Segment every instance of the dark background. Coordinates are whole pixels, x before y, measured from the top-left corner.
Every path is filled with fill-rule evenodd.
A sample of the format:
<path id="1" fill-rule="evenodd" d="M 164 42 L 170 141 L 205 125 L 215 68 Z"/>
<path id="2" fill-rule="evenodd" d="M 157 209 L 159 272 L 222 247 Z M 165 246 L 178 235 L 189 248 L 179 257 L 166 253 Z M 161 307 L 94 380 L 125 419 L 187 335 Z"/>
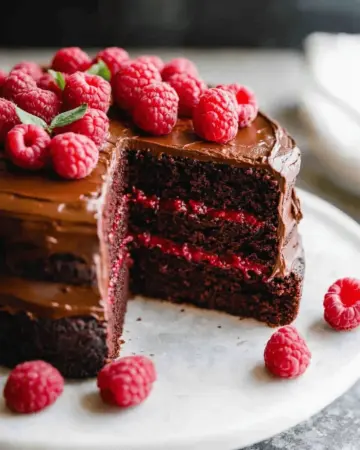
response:
<path id="1" fill-rule="evenodd" d="M 274 47 L 299 47 L 304 37 L 312 31 L 350 32 L 360 32 L 360 2 L 356 0 L 101 0 L 19 1 L 1 2 L 0 47 L 19 47 L 46 46 L 53 47 L 73 45 L 85 46 L 105 46 L 112 45 L 134 47 L 161 47 L 184 46 L 211 47 L 221 46 Z"/>

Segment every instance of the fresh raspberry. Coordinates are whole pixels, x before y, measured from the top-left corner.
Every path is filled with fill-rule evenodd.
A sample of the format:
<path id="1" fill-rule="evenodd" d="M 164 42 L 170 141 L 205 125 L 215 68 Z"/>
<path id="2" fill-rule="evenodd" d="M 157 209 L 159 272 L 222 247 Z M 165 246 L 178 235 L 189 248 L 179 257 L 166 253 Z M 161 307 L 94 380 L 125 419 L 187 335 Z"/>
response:
<path id="1" fill-rule="evenodd" d="M 48 133 L 41 126 L 20 124 L 12 128 L 7 135 L 6 142 L 6 150 L 8 155 L 14 164 L 24 169 L 35 170 L 43 168 L 48 161 L 49 152 L 48 147 L 51 139 Z"/>
<path id="2" fill-rule="evenodd" d="M 170 133 L 177 121 L 177 116 L 179 100 L 177 93 L 168 83 L 155 83 L 147 86 L 143 89 L 133 111 L 133 119 L 136 125 L 143 130 L 155 135 L 164 135 Z"/>
<path id="3" fill-rule="evenodd" d="M 282 378 L 294 378 L 302 375 L 310 364 L 311 354 L 304 339 L 299 334 L 295 327 L 291 326 L 287 326 L 281 328 L 274 333 L 269 340 L 265 348 L 264 355 L 265 364 L 267 368 L 272 374 Z"/>
<path id="4" fill-rule="evenodd" d="M 169 78 L 168 82 L 176 91 L 179 97 L 179 115 L 183 117 L 192 117 L 192 113 L 194 108 L 199 102 L 200 96 L 204 93 L 207 88 L 206 84 L 201 80 L 191 75 L 184 73 L 180 74 L 176 74 Z"/>
<path id="5" fill-rule="evenodd" d="M 37 412 L 53 404 L 62 393 L 64 388 L 64 380 L 58 370 L 49 364 L 43 361 L 29 361 L 18 365 L 11 371 L 4 388 L 3 394 L 8 408 L 15 412 L 26 414 Z"/>
<path id="6" fill-rule="evenodd" d="M 17 64 L 13 67 L 12 71 L 16 71 L 19 70 L 26 73 L 27 74 L 32 77 L 35 81 L 39 80 L 42 76 L 43 75 L 43 71 L 40 66 L 40 65 L 34 62 L 30 61 L 24 61 Z"/>
<path id="7" fill-rule="evenodd" d="M 86 136 L 93 140 L 96 145 L 99 146 L 105 141 L 108 134 L 109 128 L 109 119 L 105 112 L 96 109 L 88 108 L 84 116 L 80 119 L 66 126 L 58 128 L 54 130 L 55 134 L 62 134 L 66 132 L 71 132 L 81 134 Z"/>
<path id="8" fill-rule="evenodd" d="M 204 92 L 200 98 L 198 105 L 193 109 L 193 123 L 195 132 L 201 137 L 206 140 L 224 144 L 228 142 L 236 136 L 238 129 L 238 116 L 236 100 L 233 94 L 220 89 L 212 88 Z"/>
<path id="9" fill-rule="evenodd" d="M 1 70 L 0 71 L 0 97 L 2 97 L 2 88 L 5 81 L 8 75 L 5 71 Z"/>
<path id="10" fill-rule="evenodd" d="M 255 119 L 258 113 L 258 106 L 256 98 L 254 92 L 245 86 L 234 83 L 235 84 L 223 85 L 218 85 L 217 88 L 226 90 L 230 92 L 234 93 L 238 104 L 239 122 L 239 128 L 250 126 Z"/>
<path id="11" fill-rule="evenodd" d="M 135 61 L 123 65 L 113 79 L 112 85 L 114 98 L 119 107 L 126 109 L 132 109 L 143 88 L 149 84 L 162 81 L 159 71 L 152 64 Z"/>
<path id="12" fill-rule="evenodd" d="M 148 396 L 156 379 L 156 373 L 154 365 L 152 361 L 146 357 L 138 356 L 130 356 L 121 358 L 105 366 L 99 373 L 97 379 L 97 384 L 100 390 L 100 394 L 104 402 L 122 407 L 128 407 L 137 405 L 144 401 Z"/>
<path id="13" fill-rule="evenodd" d="M 49 147 L 53 165 L 55 170 L 61 177 L 69 179 L 80 179 L 89 175 L 95 167 L 98 161 L 99 155 L 98 149 L 94 142 L 88 137 L 77 133 L 69 132 L 55 136 L 51 141 Z"/>
<path id="14" fill-rule="evenodd" d="M 12 71 L 6 79 L 3 85 L 3 96 L 9 100 L 14 100 L 15 96 L 23 91 L 35 89 L 37 87 L 36 82 L 32 77 L 24 72 L 20 71 Z"/>
<path id="15" fill-rule="evenodd" d="M 324 317 L 327 323 L 333 328 L 340 331 L 352 330 L 360 325 L 360 280 L 353 278 L 344 278 L 338 280 L 330 286 L 324 298 Z"/>
<path id="16" fill-rule="evenodd" d="M 154 65 L 159 72 L 161 72 L 164 67 L 164 63 L 161 58 L 155 55 L 141 55 L 135 59 L 135 61 L 142 62 L 146 64 L 148 64 L 149 63 Z"/>
<path id="17" fill-rule="evenodd" d="M 57 51 L 54 56 L 51 64 L 51 68 L 56 71 L 62 72 L 70 74 L 74 73 L 78 71 L 84 71 L 88 69 L 91 65 L 91 59 L 83 50 L 78 47 L 66 47 L 68 48 L 63 48 Z"/>
<path id="18" fill-rule="evenodd" d="M 20 121 L 16 113 L 15 104 L 5 99 L 0 98 L 0 143 L 5 142 L 6 136 L 9 131 L 16 125 L 20 123 Z"/>
<path id="19" fill-rule="evenodd" d="M 50 73 L 46 73 L 38 80 L 37 85 L 40 89 L 51 91 L 54 92 L 60 99 L 62 96 L 62 91 L 57 84 L 53 77 Z"/>
<path id="20" fill-rule="evenodd" d="M 125 61 L 129 60 L 129 55 L 127 51 L 122 48 L 118 47 L 108 47 L 99 52 L 96 56 L 94 62 L 98 61 L 100 59 L 106 64 L 110 71 L 112 76 L 113 76 L 117 73 L 121 66 Z"/>
<path id="21" fill-rule="evenodd" d="M 166 63 L 161 72 L 161 74 L 163 81 L 168 81 L 170 77 L 177 73 L 185 73 L 195 76 L 193 77 L 198 77 L 198 70 L 193 62 L 186 58 L 181 57 L 173 59 L 167 63 Z"/>
<path id="22" fill-rule="evenodd" d="M 111 87 L 109 83 L 100 76 L 77 72 L 67 78 L 65 88 L 63 94 L 64 103 L 67 109 L 72 109 L 85 104 L 92 108 L 101 110 L 105 112 L 109 109 L 111 98 Z"/>
<path id="23" fill-rule="evenodd" d="M 22 109 L 34 115 L 43 119 L 46 123 L 50 123 L 54 117 L 60 113 L 61 106 L 61 102 L 56 94 L 53 92 L 38 88 L 31 90 L 22 92 L 16 95 L 14 100 L 17 105 Z"/>

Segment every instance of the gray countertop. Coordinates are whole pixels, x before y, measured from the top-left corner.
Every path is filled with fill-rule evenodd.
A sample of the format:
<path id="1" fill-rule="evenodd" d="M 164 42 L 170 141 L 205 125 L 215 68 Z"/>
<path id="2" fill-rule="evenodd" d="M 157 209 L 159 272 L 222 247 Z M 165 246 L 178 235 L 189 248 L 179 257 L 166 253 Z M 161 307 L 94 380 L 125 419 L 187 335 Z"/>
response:
<path id="1" fill-rule="evenodd" d="M 307 133 L 300 119 L 297 108 L 299 97 L 307 81 L 306 68 L 301 54 L 290 51 L 225 50 L 214 51 L 188 50 L 183 53 L 198 63 L 202 77 L 212 83 L 224 83 L 238 81 L 252 87 L 256 92 L 263 110 L 277 118 L 294 136 L 303 152 L 303 161 L 301 174 L 298 185 L 326 199 L 360 221 L 360 199 L 346 193 L 337 188 L 325 177 L 321 167 L 312 155 Z M 267 441 L 252 446 L 247 450 L 360 450 L 360 381 L 355 386 L 339 399 L 308 421 Z M 47 62 L 51 51 L 14 51 L 0 50 L 0 67 L 7 69 L 20 60 L 30 59 Z M 139 51 L 135 53 L 157 53 L 165 59 L 169 59 L 181 51 L 159 51 L 152 49 Z"/>

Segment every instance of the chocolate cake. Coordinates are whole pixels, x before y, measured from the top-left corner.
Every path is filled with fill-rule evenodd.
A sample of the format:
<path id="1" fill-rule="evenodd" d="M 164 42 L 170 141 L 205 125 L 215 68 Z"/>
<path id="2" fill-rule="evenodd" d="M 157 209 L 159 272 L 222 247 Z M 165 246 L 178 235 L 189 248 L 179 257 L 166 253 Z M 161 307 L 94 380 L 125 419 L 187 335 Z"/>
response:
<path id="1" fill-rule="evenodd" d="M 66 377 L 81 378 L 95 375 L 104 364 L 118 355 L 129 293 L 226 312 L 236 316 L 254 318 L 273 326 L 285 325 L 293 321 L 298 312 L 304 269 L 303 251 L 297 228 L 302 212 L 293 186 L 300 167 L 300 152 L 285 130 L 261 112 L 249 127 L 240 129 L 228 144 L 208 143 L 195 134 L 191 119 L 179 118 L 170 134 L 155 137 L 140 131 L 116 106 L 110 110 L 110 130 L 108 138 L 101 150 L 98 165 L 88 177 L 74 181 L 61 179 L 50 171 L 29 172 L 15 167 L 4 153 L 0 153 L 0 364 L 12 366 L 25 360 L 43 359 L 57 367 Z"/>

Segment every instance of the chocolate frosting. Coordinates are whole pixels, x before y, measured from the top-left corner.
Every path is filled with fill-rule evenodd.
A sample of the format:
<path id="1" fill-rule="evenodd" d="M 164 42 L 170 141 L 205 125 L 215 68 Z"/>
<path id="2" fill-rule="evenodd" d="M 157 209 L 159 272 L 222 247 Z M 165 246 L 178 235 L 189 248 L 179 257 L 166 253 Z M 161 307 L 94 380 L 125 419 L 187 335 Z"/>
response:
<path id="1" fill-rule="evenodd" d="M 45 247 L 47 253 L 74 250 L 89 264 L 94 263 L 97 270 L 98 288 L 67 287 L 54 283 L 42 283 L 9 278 L 0 279 L 0 303 L 7 309 L 23 309 L 32 313 L 56 318 L 68 315 L 88 314 L 103 317 L 103 309 L 100 298 L 107 298 L 109 258 L 103 236 L 102 214 L 106 195 L 121 149 L 148 149 L 155 155 L 167 154 L 244 167 L 264 168 L 270 171 L 278 181 L 281 192 L 279 206 L 279 255 L 272 276 L 284 276 L 290 272 L 299 249 L 296 226 L 301 217 L 300 207 L 293 186 L 300 167 L 300 152 L 294 142 L 278 124 L 260 113 L 251 126 L 239 131 L 235 139 L 226 145 L 201 141 L 193 130 L 191 120 L 179 119 L 171 134 L 159 137 L 145 135 L 117 113 L 111 112 L 111 121 L 108 141 L 101 152 L 98 165 L 89 177 L 74 182 L 60 179 L 48 172 L 34 173 L 17 170 L 4 155 L 0 155 L 0 218 L 17 219 L 22 230 L 32 229 L 28 241 L 35 240 L 37 247 Z M 11 226 L 7 237 L 11 240 Z M 7 239 L 3 232 L 0 237 Z"/>

